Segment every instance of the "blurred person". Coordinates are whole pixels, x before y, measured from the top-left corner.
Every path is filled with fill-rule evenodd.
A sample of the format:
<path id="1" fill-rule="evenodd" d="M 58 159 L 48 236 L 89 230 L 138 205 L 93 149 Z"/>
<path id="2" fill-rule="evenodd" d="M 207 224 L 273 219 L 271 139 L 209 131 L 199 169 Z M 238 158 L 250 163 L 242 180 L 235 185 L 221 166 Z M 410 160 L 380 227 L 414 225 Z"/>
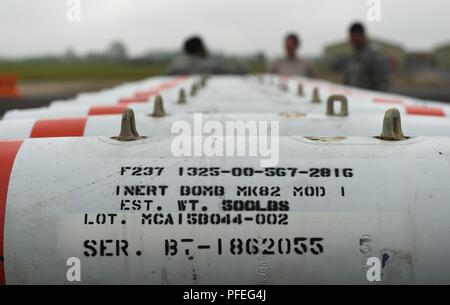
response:
<path id="1" fill-rule="evenodd" d="M 365 27 L 359 22 L 352 24 L 349 30 L 350 41 L 353 51 L 344 69 L 344 84 L 365 89 L 383 91 L 388 91 L 390 86 L 389 73 L 389 62 L 386 56 L 379 50 L 372 45 L 366 35 Z"/>
<path id="2" fill-rule="evenodd" d="M 285 53 L 285 57 L 278 59 L 272 63 L 269 69 L 270 73 L 286 75 L 298 75 L 312 77 L 313 75 L 312 69 L 309 62 L 301 58 L 297 54 L 301 44 L 298 36 L 293 33 L 289 33 L 285 38 L 284 43 Z"/>
<path id="3" fill-rule="evenodd" d="M 197 36 L 192 36 L 185 40 L 183 47 L 183 54 L 175 59 L 170 65 L 166 72 L 167 74 L 171 75 L 184 74 L 182 75 L 199 74 L 216 74 L 239 73 L 243 73 L 242 69 L 238 68 L 234 69 L 226 66 L 223 62 L 211 58 L 207 49 L 201 37 Z"/>

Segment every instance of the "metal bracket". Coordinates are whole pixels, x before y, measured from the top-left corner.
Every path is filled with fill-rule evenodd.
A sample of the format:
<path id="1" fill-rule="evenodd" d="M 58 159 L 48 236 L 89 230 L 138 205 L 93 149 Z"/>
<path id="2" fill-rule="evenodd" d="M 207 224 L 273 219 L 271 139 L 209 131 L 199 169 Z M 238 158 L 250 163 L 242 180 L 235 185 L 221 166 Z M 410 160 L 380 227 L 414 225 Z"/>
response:
<path id="1" fill-rule="evenodd" d="M 327 102 L 326 115 L 331 116 L 347 116 L 349 115 L 348 106 L 348 100 L 346 96 L 342 95 L 332 95 L 328 98 Z M 336 102 L 340 102 L 341 106 L 341 109 L 339 113 L 335 113 L 334 108 L 335 101 Z"/>

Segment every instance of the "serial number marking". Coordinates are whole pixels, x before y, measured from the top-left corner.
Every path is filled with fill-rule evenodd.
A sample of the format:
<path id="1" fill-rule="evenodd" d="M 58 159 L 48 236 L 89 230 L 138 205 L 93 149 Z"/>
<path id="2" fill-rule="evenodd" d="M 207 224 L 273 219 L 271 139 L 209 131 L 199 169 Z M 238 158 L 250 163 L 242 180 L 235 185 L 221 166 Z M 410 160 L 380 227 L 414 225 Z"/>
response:
<path id="1" fill-rule="evenodd" d="M 145 213 L 141 215 L 141 225 L 230 225 L 234 224 L 239 225 L 250 222 L 257 225 L 288 225 L 288 213 L 257 213 L 252 216 L 244 216 L 240 213 L 182 213 L 170 213 L 166 214 L 160 213 Z"/>
<path id="2" fill-rule="evenodd" d="M 210 244 L 196 244 L 195 239 L 164 239 L 164 251 L 166 256 L 174 256 L 185 254 L 191 261 L 194 257 L 193 253 L 196 249 L 201 250 L 212 250 L 219 255 L 227 254 L 236 255 L 305 255 L 309 253 L 313 255 L 319 255 L 324 253 L 323 237 L 304 237 L 278 238 L 256 237 L 258 238 L 231 238 L 227 240 L 220 238 L 217 241 Z"/>
<path id="3" fill-rule="evenodd" d="M 206 177 L 211 176 L 230 175 L 236 177 L 251 177 L 257 175 L 263 175 L 269 177 L 295 177 L 303 175 L 306 175 L 312 178 L 325 178 L 329 177 L 340 178 L 353 178 L 354 173 L 352 168 L 316 168 L 302 169 L 291 167 L 265 168 L 262 170 L 257 170 L 251 167 L 235 167 L 228 170 L 222 169 L 219 167 L 179 167 L 178 172 L 179 176 L 193 176 Z"/>

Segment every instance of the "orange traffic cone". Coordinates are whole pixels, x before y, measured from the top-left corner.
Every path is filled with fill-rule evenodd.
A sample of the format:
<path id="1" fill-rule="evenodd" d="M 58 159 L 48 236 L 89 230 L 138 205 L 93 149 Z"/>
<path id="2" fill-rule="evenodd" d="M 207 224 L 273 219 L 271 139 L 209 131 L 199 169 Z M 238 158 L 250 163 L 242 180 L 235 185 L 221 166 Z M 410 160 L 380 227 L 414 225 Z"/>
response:
<path id="1" fill-rule="evenodd" d="M 17 87 L 17 76 L 13 75 L 0 75 L 0 98 L 19 98 L 22 96 L 21 95 L 18 88 Z"/>

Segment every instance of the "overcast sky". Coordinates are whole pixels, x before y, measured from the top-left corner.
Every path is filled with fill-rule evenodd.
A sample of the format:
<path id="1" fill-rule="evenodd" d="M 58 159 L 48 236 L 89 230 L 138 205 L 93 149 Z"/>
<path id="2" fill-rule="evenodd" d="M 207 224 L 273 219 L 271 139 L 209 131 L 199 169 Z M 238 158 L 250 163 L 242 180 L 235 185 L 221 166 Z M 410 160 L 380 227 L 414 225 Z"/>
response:
<path id="1" fill-rule="evenodd" d="M 281 40 L 286 31 L 294 31 L 300 34 L 303 40 L 302 53 L 309 55 L 320 54 L 324 45 L 346 38 L 347 27 L 353 20 L 361 20 L 366 24 L 371 35 L 391 40 L 413 50 L 429 50 L 436 46 L 450 41 L 450 0 L 381 0 L 381 22 L 369 22 L 366 18 L 368 7 L 365 0 L 146 0 L 81 0 L 81 22 L 71 22 L 67 20 L 67 0 L 0 0 L 0 56 L 9 56 L 20 57 L 31 55 L 54 54 L 64 52 L 69 46 L 82 55 L 91 50 L 103 51 L 112 40 L 123 40 L 132 55 L 138 55 L 150 49 L 175 49 L 181 47 L 182 39 L 191 34 L 201 34 L 211 49 L 223 51 L 229 54 L 253 53 L 259 49 L 271 56 L 281 53 Z"/>

